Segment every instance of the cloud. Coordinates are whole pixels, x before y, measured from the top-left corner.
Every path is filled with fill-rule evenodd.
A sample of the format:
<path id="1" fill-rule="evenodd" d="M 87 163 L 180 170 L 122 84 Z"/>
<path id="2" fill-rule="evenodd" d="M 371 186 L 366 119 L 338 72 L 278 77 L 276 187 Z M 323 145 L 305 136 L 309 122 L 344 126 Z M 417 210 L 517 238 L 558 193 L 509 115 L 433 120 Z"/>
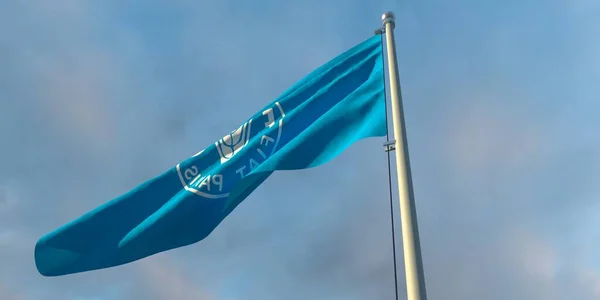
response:
<path id="1" fill-rule="evenodd" d="M 50 5 L 43 3 L 29 7 L 16 6 L 12 9 L 24 17 L 20 21 L 11 16 L 6 19 L 7 42 L 14 45 L 9 53 L 18 65 L 14 66 L 19 82 L 9 88 L 15 95 L 13 106 L 24 111 L 20 113 L 26 124 L 41 126 L 39 134 L 29 134 L 35 136 L 44 135 L 80 147 L 85 147 L 85 151 L 100 151 L 109 144 L 115 144 L 111 139 L 115 135 L 116 130 L 108 112 L 117 88 L 124 70 L 120 68 L 119 56 L 108 44 L 102 43 L 101 35 L 107 28 L 94 23 L 104 21 L 102 9 L 74 1 L 59 1 Z M 41 20 L 47 24 L 43 30 L 39 25 Z M 15 32 L 30 37 L 25 40 Z M 29 87 L 27 92 L 19 89 Z M 28 131 L 30 126 L 25 126 L 24 131 Z"/>
<path id="2" fill-rule="evenodd" d="M 558 255 L 552 245 L 540 238 L 539 234 L 537 234 L 516 229 L 507 233 L 505 237 L 506 240 L 499 241 L 504 244 L 508 251 L 505 254 L 512 260 L 514 264 L 518 266 L 524 271 L 524 275 L 540 279 L 544 281 L 550 281 L 556 278 L 556 274 L 558 270 Z"/>
<path id="3" fill-rule="evenodd" d="M 155 299 L 159 300 L 163 299 L 200 300 L 215 300 L 217 298 L 210 295 L 207 291 L 202 289 L 202 282 L 199 283 L 192 279 L 193 275 L 184 273 L 181 265 L 177 266 L 173 261 L 170 261 L 168 256 L 163 255 L 158 259 L 143 261 L 135 267 L 136 271 L 135 287 L 130 291 L 135 295 L 128 295 L 137 299 Z"/>
<path id="4" fill-rule="evenodd" d="M 512 170 L 523 170 L 538 166 L 548 155 L 548 141 L 539 140 L 545 138 L 539 123 L 517 111 L 511 111 L 513 107 L 503 107 L 499 105 L 503 100 L 499 98 L 487 100 L 481 97 L 491 97 L 487 94 L 479 97 L 466 94 L 469 100 L 459 104 L 449 114 L 453 115 L 447 123 L 446 133 L 444 136 L 446 153 L 456 166 L 466 171 L 482 171 L 487 168 L 508 168 Z"/>
<path id="5" fill-rule="evenodd" d="M 18 200 L 17 201 L 18 197 L 14 188 L 8 185 L 8 183 L 3 183 L 5 184 L 0 183 L 0 217 L 4 214 L 8 214 L 12 208 L 14 208 Z"/>
<path id="6" fill-rule="evenodd" d="M 0 298 L 4 300 L 22 300 L 22 298 L 21 298 L 16 295 L 11 293 L 0 283 Z"/>

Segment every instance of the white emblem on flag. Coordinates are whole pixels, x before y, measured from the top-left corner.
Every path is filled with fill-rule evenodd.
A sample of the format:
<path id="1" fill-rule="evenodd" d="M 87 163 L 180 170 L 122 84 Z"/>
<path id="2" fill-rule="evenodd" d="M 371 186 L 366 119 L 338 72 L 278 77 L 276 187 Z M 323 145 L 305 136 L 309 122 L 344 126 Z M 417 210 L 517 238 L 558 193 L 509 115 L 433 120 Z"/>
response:
<path id="1" fill-rule="evenodd" d="M 214 144 L 219 158 L 215 154 L 214 148 L 207 148 L 193 155 L 194 160 L 181 164 L 177 164 L 176 169 L 179 179 L 186 190 L 204 198 L 215 199 L 228 198 L 230 190 L 230 184 L 243 178 L 272 155 L 277 149 L 281 137 L 285 113 L 279 102 L 275 102 L 273 107 L 265 109 L 261 114 L 248 121 L 235 130 L 221 138 Z M 214 163 L 213 159 L 219 159 L 220 164 L 236 163 L 234 167 L 227 168 L 219 168 L 217 172 L 205 170 Z M 229 162 L 233 157 L 247 147 L 251 138 L 254 140 L 252 149 L 246 149 L 242 159 L 235 162 Z M 252 134 L 251 129 L 253 124 L 261 130 L 254 128 L 256 132 Z"/>
<path id="2" fill-rule="evenodd" d="M 217 149 L 220 156 L 220 162 L 225 163 L 246 146 L 250 137 L 251 127 L 252 120 L 250 120 L 231 133 L 225 136 L 221 139 L 215 143 Z"/>

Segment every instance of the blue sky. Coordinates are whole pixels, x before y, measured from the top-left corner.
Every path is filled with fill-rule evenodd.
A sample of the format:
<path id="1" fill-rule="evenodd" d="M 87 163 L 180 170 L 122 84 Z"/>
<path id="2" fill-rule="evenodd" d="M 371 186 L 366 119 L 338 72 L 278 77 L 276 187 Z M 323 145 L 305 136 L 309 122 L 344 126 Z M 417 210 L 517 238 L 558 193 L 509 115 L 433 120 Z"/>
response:
<path id="1" fill-rule="evenodd" d="M 600 184 L 600 121 L 596 115 L 600 108 L 600 22 L 600 3 L 590 0 L 506 1 L 280 1 L 113 1 L 0 1 L 0 282 L 0 300 L 204 299 L 208 300 L 331 299 L 393 299 L 393 287 L 386 163 L 380 139 L 363 140 L 328 165 L 309 170 L 276 173 L 247 199 L 204 241 L 117 268 L 56 278 L 44 278 L 35 271 L 32 248 L 39 237 L 190 156 L 234 128 L 308 72 L 371 35 L 385 10 L 397 12 L 396 37 L 429 299 L 467 299 L 598 299 L 600 295 Z M 404 297 L 403 264 L 399 263 L 400 294 Z"/>

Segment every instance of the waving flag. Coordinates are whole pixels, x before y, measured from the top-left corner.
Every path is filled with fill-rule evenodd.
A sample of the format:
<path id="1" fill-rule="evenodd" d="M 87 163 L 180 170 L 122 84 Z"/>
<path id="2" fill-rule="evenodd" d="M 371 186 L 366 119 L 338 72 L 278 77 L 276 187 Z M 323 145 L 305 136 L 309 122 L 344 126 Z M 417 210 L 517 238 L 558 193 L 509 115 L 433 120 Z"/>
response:
<path id="1" fill-rule="evenodd" d="M 143 183 L 133 189 L 44 236 L 36 243 L 35 260 L 38 271 L 44 276 L 57 276 L 111 267 L 124 264 L 164 251 L 196 243 L 209 235 L 230 212 L 276 170 L 291 170 L 315 167 L 331 160 L 357 141 L 363 138 L 386 135 L 384 82 L 382 59 L 381 36 L 377 35 L 355 46 L 312 72 L 258 112 L 236 129 L 213 144 L 158 176 Z"/>

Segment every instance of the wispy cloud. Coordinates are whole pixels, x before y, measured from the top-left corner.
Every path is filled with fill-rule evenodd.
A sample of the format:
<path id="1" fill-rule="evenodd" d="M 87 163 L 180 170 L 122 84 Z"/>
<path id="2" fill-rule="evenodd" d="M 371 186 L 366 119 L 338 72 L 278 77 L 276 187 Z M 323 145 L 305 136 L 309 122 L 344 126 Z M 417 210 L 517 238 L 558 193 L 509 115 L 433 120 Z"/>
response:
<path id="1" fill-rule="evenodd" d="M 131 273 L 132 278 L 127 285 L 122 288 L 121 295 L 124 299 L 142 299 L 159 300 L 163 299 L 202 300 L 229 300 L 214 296 L 204 288 L 208 283 L 198 281 L 194 275 L 192 270 L 185 268 L 185 264 L 181 264 L 165 255 L 161 255 L 156 259 L 142 261 L 134 267 Z"/>

